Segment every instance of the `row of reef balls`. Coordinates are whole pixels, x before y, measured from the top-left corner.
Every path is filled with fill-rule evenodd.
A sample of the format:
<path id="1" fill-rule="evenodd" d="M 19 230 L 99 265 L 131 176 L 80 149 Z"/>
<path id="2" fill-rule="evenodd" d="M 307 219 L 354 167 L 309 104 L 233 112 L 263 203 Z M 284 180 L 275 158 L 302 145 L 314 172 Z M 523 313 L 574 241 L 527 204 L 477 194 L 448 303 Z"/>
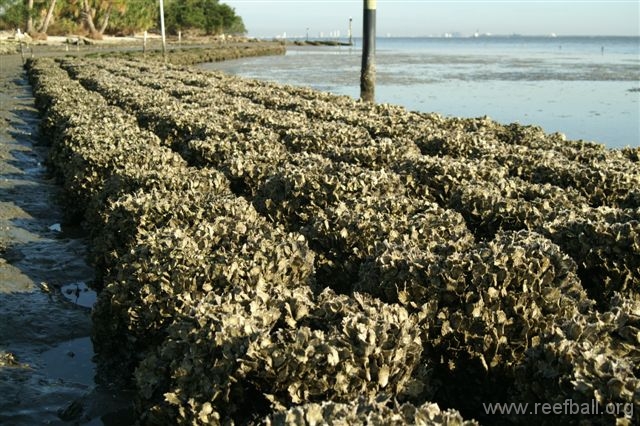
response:
<path id="1" fill-rule="evenodd" d="M 192 65 L 207 62 L 216 62 L 256 56 L 283 55 L 287 52 L 285 45 L 279 42 L 255 41 L 238 41 L 240 42 L 219 43 L 215 47 L 197 46 L 193 47 L 188 45 L 168 49 L 165 56 L 161 50 L 155 49 L 147 51 L 133 50 L 123 50 L 114 52 L 100 53 L 95 53 L 90 56 L 96 57 L 105 57 L 138 58 L 145 61 L 158 62 L 166 62 L 177 65 Z"/>
<path id="2" fill-rule="evenodd" d="M 610 151 L 598 145 L 564 141 L 556 135 L 548 137 L 536 130 L 501 126 L 486 120 L 471 120 L 463 126 L 455 118 L 446 122 L 435 114 L 426 117 L 401 111 L 396 107 L 374 107 L 378 118 L 375 122 L 368 111 L 349 112 L 364 109 L 361 105 L 345 105 L 345 98 L 332 98 L 337 107 L 325 99 L 329 95 L 321 94 L 312 99 L 313 93 L 305 89 L 287 88 L 257 82 L 234 84 L 238 79 L 221 76 L 213 78 L 182 71 L 164 72 L 162 79 L 154 77 L 156 71 L 145 64 L 129 63 L 127 67 L 104 63 L 99 65 L 65 66 L 87 87 L 100 92 L 109 100 L 136 115 L 140 123 L 160 136 L 193 165 L 216 167 L 231 180 L 235 192 L 253 197 L 274 174 L 295 174 L 290 169 L 291 164 L 307 167 L 324 159 L 308 158 L 309 150 L 331 160 L 375 170 L 382 168 L 395 172 L 412 196 L 430 193 L 440 206 L 460 212 L 476 238 L 489 239 L 499 230 L 531 230 L 545 235 L 578 261 L 580 276 L 591 297 L 605 305 L 614 291 L 623 291 L 635 280 L 640 279 L 640 266 L 633 251 L 634 230 L 627 223 L 638 220 L 639 165 L 633 159 L 632 150 Z M 624 204 L 592 205 L 589 201 L 593 194 L 577 187 L 532 182 L 514 173 L 512 164 L 499 159 L 501 150 L 495 146 L 493 160 L 486 150 L 479 161 L 474 155 L 461 159 L 444 154 L 421 156 L 415 143 L 406 140 L 419 140 L 415 129 L 421 129 L 421 135 L 434 133 L 443 141 L 442 129 L 452 128 L 447 140 L 452 144 L 463 136 L 491 147 L 504 140 L 511 142 L 503 150 L 518 150 L 523 161 L 544 147 L 551 157 L 557 152 L 565 156 L 567 161 L 548 160 L 547 167 L 573 168 L 574 181 L 587 178 L 583 186 L 594 187 L 597 194 L 605 190 L 597 186 L 599 181 L 616 180 L 617 186 L 604 192 L 611 199 L 614 192 L 624 194 Z M 291 132 L 302 128 L 306 143 L 291 144 Z M 333 191 L 337 181 L 331 176 L 319 196 L 326 198 L 328 191 Z M 591 175 L 583 173 L 586 162 L 600 179 L 591 182 Z M 335 157 L 336 143 L 320 141 L 338 141 L 343 152 Z M 379 189 L 396 191 L 397 182 Z M 581 259 L 589 252 L 597 252 L 584 263 Z M 586 234 L 586 238 L 575 239 L 576 232 Z M 387 147 L 395 145 L 402 147 L 394 152 Z M 252 90 L 264 84 L 267 90 Z M 367 155 L 372 150 L 381 156 Z M 357 179 L 357 171 L 349 173 Z"/>
<path id="3" fill-rule="evenodd" d="M 613 151 L 519 126 L 503 126 L 486 119 L 462 120 L 409 112 L 394 106 L 364 104 L 319 92 L 144 62 L 120 60 L 43 59 L 29 62 L 28 69 L 51 148 L 50 162 L 63 184 L 75 217 L 84 221 L 91 234 L 100 295 L 94 311 L 94 343 L 104 370 L 119 370 L 137 387 L 137 412 L 142 423 L 210 424 L 215 423 L 321 424 L 325 423 L 462 424 L 462 416 L 488 422 L 549 423 L 584 420 L 602 424 L 630 424 L 639 420 L 640 270 L 640 169 L 635 150 Z M 566 400 L 627 408 L 594 417 L 585 412 L 572 416 L 491 416 L 483 408 L 490 402 L 562 403 Z"/>

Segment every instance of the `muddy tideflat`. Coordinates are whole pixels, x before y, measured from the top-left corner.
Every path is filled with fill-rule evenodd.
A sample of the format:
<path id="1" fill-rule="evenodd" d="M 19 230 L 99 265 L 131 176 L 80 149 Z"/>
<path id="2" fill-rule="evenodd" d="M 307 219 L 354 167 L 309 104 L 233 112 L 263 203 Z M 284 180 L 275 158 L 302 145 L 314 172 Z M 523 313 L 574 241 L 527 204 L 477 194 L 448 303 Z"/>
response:
<path id="1" fill-rule="evenodd" d="M 67 420 L 97 419 L 95 424 L 104 424 L 100 419 L 109 412 L 119 409 L 110 396 L 94 383 L 93 348 L 89 337 L 91 327 L 90 310 L 65 297 L 60 289 L 73 283 L 86 283 L 93 279 L 93 271 L 85 262 L 86 244 L 83 238 L 70 237 L 64 228 L 58 233 L 52 225 L 63 222 L 64 213 L 57 202 L 59 189 L 47 173 L 44 165 L 46 150 L 38 144 L 39 115 L 33 107 L 33 99 L 18 55 L 1 57 L 0 63 L 0 194 L 0 424 L 29 425 L 44 422 L 54 424 Z M 69 410 L 72 406 L 80 409 Z"/>

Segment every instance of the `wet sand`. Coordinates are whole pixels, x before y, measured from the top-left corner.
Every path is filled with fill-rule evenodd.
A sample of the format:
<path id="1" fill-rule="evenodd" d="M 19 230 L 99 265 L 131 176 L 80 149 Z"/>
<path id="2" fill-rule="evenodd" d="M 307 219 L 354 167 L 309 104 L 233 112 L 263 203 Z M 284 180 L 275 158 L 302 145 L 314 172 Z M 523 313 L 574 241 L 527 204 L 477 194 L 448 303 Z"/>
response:
<path id="1" fill-rule="evenodd" d="M 65 424 L 69 421 L 82 424 L 115 424 L 111 418 L 127 419 L 122 415 L 123 405 L 107 387 L 96 385 L 92 345 L 89 337 L 91 328 L 90 307 L 93 293 L 85 286 L 93 279 L 93 271 L 85 262 L 87 247 L 80 230 L 63 225 L 64 213 L 58 204 L 59 188 L 47 173 L 45 165 L 46 149 L 38 144 L 38 114 L 18 55 L 0 57 L 0 340 L 0 425 Z"/>

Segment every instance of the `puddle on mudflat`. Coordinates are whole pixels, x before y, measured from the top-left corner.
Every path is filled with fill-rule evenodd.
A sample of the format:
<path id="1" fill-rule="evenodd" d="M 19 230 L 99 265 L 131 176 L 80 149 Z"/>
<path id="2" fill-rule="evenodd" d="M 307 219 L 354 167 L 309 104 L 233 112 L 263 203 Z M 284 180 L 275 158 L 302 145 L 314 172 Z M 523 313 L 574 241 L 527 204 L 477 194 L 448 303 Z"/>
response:
<path id="1" fill-rule="evenodd" d="M 91 289 L 83 282 L 78 282 L 65 285 L 61 287 L 61 291 L 63 296 L 75 304 L 83 307 L 90 308 L 94 305 L 97 299 L 97 293 Z"/>
<path id="2" fill-rule="evenodd" d="M 89 337 L 82 337 L 65 342 L 41 354 L 42 367 L 38 370 L 46 376 L 52 379 L 62 382 L 70 382 L 85 386 L 88 388 L 93 385 L 95 372 L 95 365 L 92 360 L 93 354 L 93 347 Z"/>

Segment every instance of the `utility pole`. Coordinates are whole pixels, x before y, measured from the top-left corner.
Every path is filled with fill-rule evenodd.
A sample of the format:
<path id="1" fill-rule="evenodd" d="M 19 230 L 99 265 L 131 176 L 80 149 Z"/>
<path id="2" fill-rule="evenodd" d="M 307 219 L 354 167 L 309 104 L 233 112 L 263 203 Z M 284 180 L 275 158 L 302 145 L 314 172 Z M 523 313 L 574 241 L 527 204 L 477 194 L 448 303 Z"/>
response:
<path id="1" fill-rule="evenodd" d="M 164 11 L 163 0 L 159 0 L 160 16 L 161 31 L 162 39 L 162 48 L 164 61 L 166 64 L 167 60 L 167 56 L 166 37 L 165 32 Z"/>
<path id="2" fill-rule="evenodd" d="M 366 102 L 375 102 L 375 51 L 376 29 L 376 0 L 364 0 L 363 27 L 363 38 L 361 80 L 361 99 Z"/>

